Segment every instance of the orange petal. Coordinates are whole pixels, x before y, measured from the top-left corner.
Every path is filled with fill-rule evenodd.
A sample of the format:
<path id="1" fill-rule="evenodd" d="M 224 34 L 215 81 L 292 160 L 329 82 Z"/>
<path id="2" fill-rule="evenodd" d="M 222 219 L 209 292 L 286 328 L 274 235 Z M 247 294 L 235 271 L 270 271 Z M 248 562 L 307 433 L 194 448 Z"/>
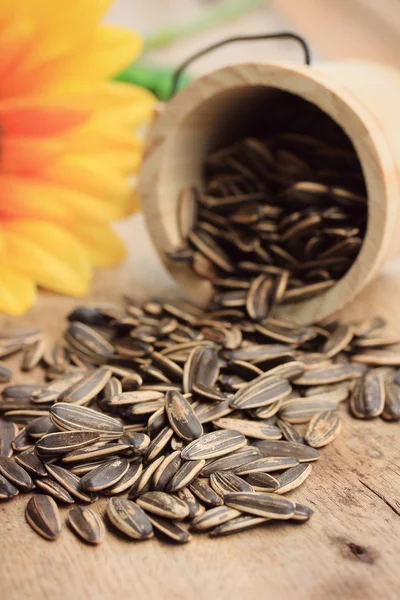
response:
<path id="1" fill-rule="evenodd" d="M 0 219 L 30 218 L 34 218 L 53 221 L 58 223 L 69 224 L 74 220 L 74 214 L 69 207 L 65 203 L 61 202 L 55 191 L 47 188 L 41 185 L 36 181 L 27 181 L 21 178 L 4 175 L 0 176 Z"/>
<path id="2" fill-rule="evenodd" d="M 0 168 L 2 173 L 7 173 L 25 175 L 31 175 L 36 174 L 48 167 L 63 151 L 63 143 L 61 138 L 51 139 L 32 139 L 20 137 L 15 137 L 5 136 L 1 142 L 1 147 Z"/>
<path id="3" fill-rule="evenodd" d="M 86 121 L 90 114 L 90 111 L 67 107 L 60 103 L 51 102 L 47 98 L 28 98 L 22 101 L 4 101 L 0 102 L 0 119 L 3 135 L 31 137 L 34 136 L 43 137 L 57 135 L 80 125 Z"/>

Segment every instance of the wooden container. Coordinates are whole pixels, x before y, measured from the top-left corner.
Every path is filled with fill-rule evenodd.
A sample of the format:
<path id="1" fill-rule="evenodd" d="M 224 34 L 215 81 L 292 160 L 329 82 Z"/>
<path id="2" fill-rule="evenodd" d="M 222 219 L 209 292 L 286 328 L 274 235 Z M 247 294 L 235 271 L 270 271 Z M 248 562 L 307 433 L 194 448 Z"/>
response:
<path id="1" fill-rule="evenodd" d="M 176 214 L 178 194 L 182 186 L 191 183 L 201 184 L 203 160 L 208 152 L 247 134 L 251 123 L 260 123 L 265 133 L 281 98 L 288 92 L 315 105 L 327 114 L 345 131 L 358 155 L 365 179 L 368 198 L 368 224 L 363 246 L 351 268 L 334 287 L 314 299 L 282 307 L 280 311 L 301 324 L 323 319 L 335 312 L 356 296 L 390 259 L 397 255 L 400 248 L 400 107 L 400 72 L 379 64 L 361 61 L 340 61 L 316 65 L 312 67 L 280 64 L 241 64 L 217 70 L 193 82 L 176 95 L 157 119 L 150 132 L 140 177 L 140 190 L 143 210 L 149 231 L 165 265 L 187 296 L 199 304 L 206 304 L 212 293 L 212 284 L 199 278 L 187 267 L 173 265 L 166 257 L 165 251 L 179 244 Z"/>

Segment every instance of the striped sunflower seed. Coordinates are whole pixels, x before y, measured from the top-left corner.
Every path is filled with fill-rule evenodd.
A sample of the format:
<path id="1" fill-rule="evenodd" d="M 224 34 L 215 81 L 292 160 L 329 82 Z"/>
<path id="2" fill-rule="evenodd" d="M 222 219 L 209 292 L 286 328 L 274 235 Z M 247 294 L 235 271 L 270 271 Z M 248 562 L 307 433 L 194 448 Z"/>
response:
<path id="1" fill-rule="evenodd" d="M 181 455 L 184 460 L 194 460 L 216 458 L 230 453 L 241 448 L 246 445 L 247 441 L 244 435 L 235 431 L 223 430 L 219 430 L 204 435 L 200 438 L 188 444 L 182 451 Z"/>
<path id="2" fill-rule="evenodd" d="M 125 475 L 129 468 L 129 461 L 123 458 L 117 458 L 117 459 L 104 462 L 103 464 L 86 474 L 81 479 L 80 484 L 83 489 L 90 492 L 96 492 L 113 486 Z"/>
<path id="3" fill-rule="evenodd" d="M 193 460 L 184 462 L 179 468 L 170 480 L 167 486 L 167 491 L 172 493 L 177 492 L 189 485 L 198 475 L 202 470 L 206 463 L 205 459 L 201 459 L 197 460 Z"/>
<path id="4" fill-rule="evenodd" d="M 258 492 L 239 492 L 225 495 L 224 499 L 226 505 L 246 513 L 265 518 L 279 519 L 283 520 L 292 518 L 295 511 L 295 503 L 274 493 L 265 494 Z"/>
<path id="5" fill-rule="evenodd" d="M 306 521 L 310 519 L 314 511 L 309 507 L 305 505 L 296 502 L 295 507 L 295 512 L 292 518 L 293 520 L 302 521 Z"/>
<path id="6" fill-rule="evenodd" d="M 145 540 L 151 538 L 154 534 L 152 524 L 144 511 L 135 503 L 127 499 L 113 497 L 108 500 L 107 507 L 107 515 L 113 526 L 130 538 L 137 540 Z"/>
<path id="7" fill-rule="evenodd" d="M 209 484 L 207 479 L 197 477 L 189 486 L 190 491 L 203 503 L 207 505 L 215 506 L 219 506 L 224 504 L 224 502 L 220 495 L 216 493 L 213 489 Z"/>
<path id="8" fill-rule="evenodd" d="M 236 533 L 247 530 L 262 524 L 266 523 L 269 519 L 268 518 L 251 516 L 241 516 L 224 523 L 218 526 L 211 531 L 210 534 L 211 537 L 219 537 Z"/>
<path id="9" fill-rule="evenodd" d="M 105 534 L 105 528 L 102 520 L 97 513 L 86 507 L 77 506 L 68 512 L 68 522 L 71 528 L 77 535 L 80 538 L 87 543 L 97 545 L 103 541 Z"/>
<path id="10" fill-rule="evenodd" d="M 202 426 L 196 414 L 187 400 L 179 392 L 173 391 L 169 391 L 166 395 L 166 413 L 171 426 L 175 433 L 181 438 L 186 441 L 191 441 L 200 437 L 203 432 Z"/>
<path id="11" fill-rule="evenodd" d="M 202 532 L 208 531 L 220 525 L 238 517 L 241 515 L 240 511 L 224 506 L 219 506 L 208 510 L 192 520 L 190 526 L 191 531 Z"/>
<path id="12" fill-rule="evenodd" d="M 53 480 L 49 477 L 43 477 L 45 478 L 40 478 L 36 481 L 36 485 L 45 493 L 57 500 L 61 502 L 71 504 L 75 502 L 74 498 L 69 493 L 66 489 L 61 486 L 57 481 Z"/>
<path id="13" fill-rule="evenodd" d="M 235 451 L 228 455 L 207 462 L 201 473 L 205 477 L 209 477 L 213 473 L 219 471 L 227 471 L 234 470 L 255 460 L 260 454 L 257 448 L 250 446 L 246 446 L 241 449 Z"/>
<path id="14" fill-rule="evenodd" d="M 154 474 L 153 481 L 154 489 L 157 490 L 164 491 L 166 487 L 178 471 L 182 463 L 181 458 L 181 450 L 176 450 L 169 455 L 165 457 L 163 461 L 159 466 L 157 470 Z"/>
<path id="15" fill-rule="evenodd" d="M 393 421 L 400 420 L 400 388 L 395 383 L 385 382 L 385 403 L 383 411 L 381 416 L 384 420 Z"/>
<path id="16" fill-rule="evenodd" d="M 12 443 L 14 439 L 18 433 L 18 428 L 16 424 L 5 420 L 0 418 L 0 452 L 3 456 L 10 457 L 12 454 Z"/>
<path id="17" fill-rule="evenodd" d="M 272 492 L 276 491 L 279 487 L 279 482 L 277 478 L 270 475 L 266 472 L 253 472 L 246 477 L 246 481 L 250 484 L 254 491 L 265 492 Z M 296 468 L 295 466 L 291 468 Z"/>
<path id="18" fill-rule="evenodd" d="M 312 469 L 312 464 L 300 464 L 300 465 L 290 468 L 280 475 L 276 477 L 280 486 L 275 490 L 275 493 L 280 494 L 284 494 L 300 486 L 311 473 Z"/>
<path id="19" fill-rule="evenodd" d="M 164 519 L 160 517 L 153 514 L 148 515 L 149 520 L 153 527 L 155 529 L 163 534 L 170 539 L 176 542 L 183 543 L 188 543 L 191 539 L 191 535 L 180 525 L 168 519 Z"/>
<path id="20" fill-rule="evenodd" d="M 153 492 L 148 492 L 140 496 L 136 501 L 138 505 L 146 511 L 166 519 L 181 520 L 185 519 L 189 514 L 189 509 L 188 505 L 177 497 L 161 491 L 151 491 Z"/>
<path id="21" fill-rule="evenodd" d="M 75 383 L 60 394 L 59 399 L 60 402 L 69 403 L 80 406 L 86 405 L 102 391 L 110 379 L 112 374 L 110 370 L 104 367 L 100 367 L 100 368 L 90 373 Z"/>
<path id="22" fill-rule="evenodd" d="M 273 425 L 265 424 L 261 422 L 232 418 L 222 418 L 213 422 L 213 425 L 221 429 L 225 429 L 237 431 L 248 437 L 252 438 L 268 440 L 279 439 L 283 436 L 279 428 Z"/>
<path id="23" fill-rule="evenodd" d="M 336 439 L 340 433 L 341 429 L 341 423 L 339 417 L 335 412 L 325 411 L 314 416 L 311 420 L 307 428 L 305 435 L 305 440 L 307 444 L 315 448 L 320 448 L 330 443 Z"/>
<path id="24" fill-rule="evenodd" d="M 178 490 L 177 495 L 180 499 L 186 503 L 189 509 L 189 514 L 188 518 L 191 520 L 196 517 L 197 517 L 205 512 L 205 508 L 187 487 Z"/>
<path id="25" fill-rule="evenodd" d="M 0 455 L 0 474 L 4 476 L 8 481 L 17 487 L 22 491 L 29 491 L 34 489 L 35 485 L 33 481 L 28 472 L 11 458 L 6 457 Z"/>
<path id="26" fill-rule="evenodd" d="M 374 418 L 383 412 L 385 403 L 385 389 L 383 377 L 377 371 L 373 370 L 364 375 L 356 384 L 351 394 L 349 404 L 352 415 L 357 418 L 364 419 Z"/>
<path id="27" fill-rule="evenodd" d="M 112 495 L 116 495 L 121 493 L 131 488 L 140 478 L 143 471 L 143 466 L 141 462 L 132 462 L 129 467 L 125 474 L 112 486 L 106 490 L 108 494 Z"/>
<path id="28" fill-rule="evenodd" d="M 15 462 L 28 472 L 31 476 L 38 477 L 43 477 L 47 476 L 47 472 L 42 461 L 40 460 L 35 451 L 28 450 L 14 457 Z"/>
<path id="29" fill-rule="evenodd" d="M 298 458 L 287 456 L 270 456 L 268 457 L 258 458 L 235 469 L 235 473 L 240 476 L 258 473 L 268 473 L 282 470 L 299 465 L 299 462 Z"/>
<path id="30" fill-rule="evenodd" d="M 11 482 L 0 474 L 0 500 L 13 498 L 14 497 L 19 494 L 19 492 L 18 488 L 14 486 Z"/>
<path id="31" fill-rule="evenodd" d="M 84 491 L 81 485 L 81 481 L 79 477 L 73 473 L 62 467 L 54 464 L 46 463 L 45 467 L 49 474 L 55 480 L 74 497 L 84 502 L 92 502 L 96 499 Z"/>
<path id="32" fill-rule="evenodd" d="M 118 420 L 87 407 L 68 404 L 66 403 L 57 403 L 51 407 L 50 413 L 50 417 L 55 426 L 65 431 L 75 430 L 88 431 L 99 433 L 101 439 L 111 440 L 120 438 L 123 434 L 123 430 L 122 426 Z"/>
<path id="33" fill-rule="evenodd" d="M 319 453 L 316 449 L 300 444 L 284 441 L 265 441 L 263 440 L 254 442 L 254 444 L 259 450 L 262 456 L 267 457 L 288 457 L 295 458 L 301 462 L 311 462 L 319 459 Z"/>
<path id="34" fill-rule="evenodd" d="M 215 472 L 210 475 L 210 484 L 211 486 L 217 494 L 223 497 L 227 493 L 243 491 L 244 492 L 249 492 L 254 491 L 252 487 L 248 482 L 236 475 L 232 473 L 226 472 Z"/>
<path id="35" fill-rule="evenodd" d="M 99 440 L 99 434 L 93 432 L 79 431 L 62 431 L 64 432 L 53 433 L 49 433 L 40 438 L 40 440 L 35 444 L 36 451 L 39 457 L 57 456 L 65 454 L 74 450 L 89 446 Z"/>
<path id="36" fill-rule="evenodd" d="M 26 520 L 33 530 L 46 539 L 53 541 L 61 534 L 61 522 L 58 508 L 54 500 L 48 495 L 39 494 L 32 496 L 26 507 L 25 514 Z"/>
<path id="37" fill-rule="evenodd" d="M 219 374 L 218 355 L 215 347 L 211 344 L 204 346 L 195 346 L 185 364 L 183 372 L 183 384 L 184 392 L 187 393 L 192 391 L 193 385 L 200 384 L 212 387 L 215 383 Z"/>

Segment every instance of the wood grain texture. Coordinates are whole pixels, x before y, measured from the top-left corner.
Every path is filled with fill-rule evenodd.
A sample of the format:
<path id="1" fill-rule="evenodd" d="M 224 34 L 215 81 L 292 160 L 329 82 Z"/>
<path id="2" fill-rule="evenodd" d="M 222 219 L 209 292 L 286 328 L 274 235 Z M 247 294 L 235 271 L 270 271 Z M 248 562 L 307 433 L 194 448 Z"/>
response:
<path id="1" fill-rule="evenodd" d="M 80 543 L 64 523 L 61 537 L 53 543 L 40 539 L 25 522 L 24 509 L 29 496 L 25 494 L 10 502 L 0 502 L 0 567 L 1 599 L 20 600 L 28 597 L 32 600 L 111 600 L 118 596 L 170 600 L 204 599 L 233 600 L 239 599 L 254 600 L 268 596 L 282 600 L 358 599 L 371 600 L 380 597 L 390 600 L 398 600 L 398 558 L 400 554 L 400 459 L 399 424 L 380 421 L 360 422 L 350 418 L 342 407 L 344 426 L 340 439 L 321 451 L 321 460 L 313 465 L 313 472 L 303 486 L 288 495 L 313 507 L 316 512 L 307 524 L 270 523 L 260 528 L 226 538 L 212 539 L 204 535 L 194 535 L 192 543 L 181 547 L 155 539 L 144 542 L 127 541 L 108 529 L 103 545 L 95 548 Z M 124 265 L 98 274 L 91 297 L 95 301 L 115 300 L 123 293 L 135 294 L 140 297 L 162 292 L 173 296 L 177 290 L 162 270 L 140 217 L 135 217 L 123 225 L 122 233 L 140 248 L 140 257 L 133 251 Z M 377 313 L 386 316 L 396 332 L 400 333 L 398 306 L 400 299 L 399 264 L 395 269 L 372 283 L 358 300 L 348 307 L 343 315 L 349 320 Z M 1 329 L 27 323 L 41 325 L 50 339 L 57 337 L 63 329 L 63 315 L 77 304 L 76 300 L 42 294 L 37 306 L 22 319 L 0 318 Z M 17 374 L 15 381 L 27 381 L 32 377 L 28 374 Z M 104 500 L 93 508 L 104 513 Z M 20 358 L 16 355 L 10 363 L 17 364 Z M 62 509 L 62 520 L 66 519 L 67 510 Z"/>

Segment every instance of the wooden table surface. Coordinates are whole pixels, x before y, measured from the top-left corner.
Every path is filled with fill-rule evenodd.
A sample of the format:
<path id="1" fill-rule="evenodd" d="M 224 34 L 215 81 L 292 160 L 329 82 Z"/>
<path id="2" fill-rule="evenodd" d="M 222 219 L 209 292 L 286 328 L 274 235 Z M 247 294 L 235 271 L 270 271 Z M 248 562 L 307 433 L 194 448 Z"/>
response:
<path id="1" fill-rule="evenodd" d="M 316 509 L 313 518 L 305 524 L 268 524 L 254 530 L 225 538 L 211 539 L 204 535 L 195 535 L 191 544 L 178 546 L 155 540 L 142 543 L 126 541 L 109 531 L 102 546 L 95 548 L 80 543 L 66 526 L 57 543 L 47 542 L 34 533 L 25 522 L 24 513 L 27 497 L 22 495 L 14 501 L 0 503 L 0 599 L 5 600 L 39 599 L 74 600 L 111 600 L 115 598 L 175 600 L 224 600 L 273 598 L 279 600 L 376 599 L 394 600 L 400 598 L 399 558 L 400 554 L 400 460 L 399 425 L 381 421 L 361 422 L 350 418 L 343 407 L 343 431 L 341 437 L 321 452 L 321 458 L 314 466 L 312 475 L 293 496 Z M 142 298 L 152 295 L 177 294 L 177 289 L 165 273 L 152 247 L 140 214 L 118 227 L 129 245 L 129 256 L 123 265 L 96 275 L 91 294 L 92 301 L 116 301 L 123 292 Z M 344 311 L 344 317 L 352 320 L 379 313 L 387 319 L 399 334 L 400 268 L 399 263 L 370 285 L 366 292 Z M 50 341 L 60 335 L 64 327 L 63 316 L 78 303 L 74 300 L 43 293 L 35 307 L 24 318 L 17 320 L 0 316 L 0 328 L 20 326 L 24 323 L 41 326 Z M 246 28 L 260 29 L 259 15 L 246 20 Z M 264 25 L 272 20 L 274 29 L 279 18 L 266 12 Z M 15 382 L 26 381 L 32 377 L 16 375 Z M 98 503 L 95 508 L 103 512 L 104 504 Z"/>

